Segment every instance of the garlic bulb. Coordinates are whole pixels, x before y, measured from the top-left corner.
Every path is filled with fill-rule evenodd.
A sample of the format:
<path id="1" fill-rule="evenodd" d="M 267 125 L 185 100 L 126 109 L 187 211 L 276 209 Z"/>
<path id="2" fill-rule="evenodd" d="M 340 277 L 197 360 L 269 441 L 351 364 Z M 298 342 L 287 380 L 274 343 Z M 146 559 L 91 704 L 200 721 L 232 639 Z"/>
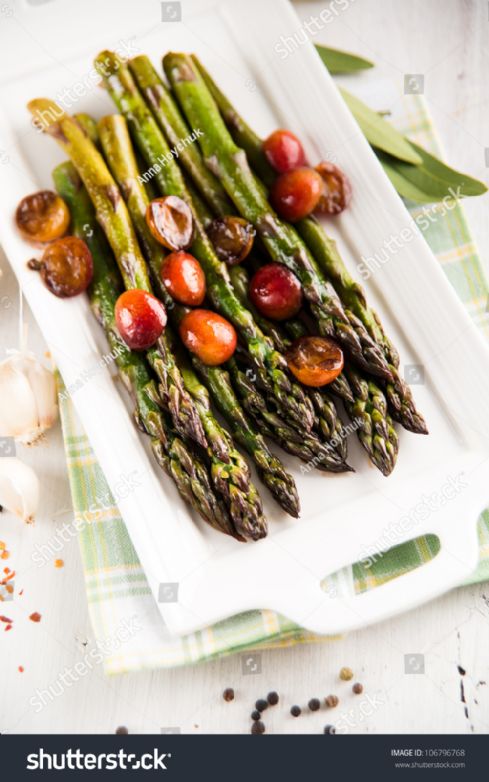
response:
<path id="1" fill-rule="evenodd" d="M 39 504 L 39 481 L 36 474 L 31 468 L 16 457 L 2 457 L 0 461 L 0 505 L 21 518 L 27 523 L 32 523 Z"/>
<path id="2" fill-rule="evenodd" d="M 56 385 L 54 375 L 39 362 L 32 353 L 23 351 L 10 351 L 9 357 L 0 364 L 0 437 L 12 437 L 24 444 L 31 444 L 53 425 L 57 417 L 57 406 Z"/>

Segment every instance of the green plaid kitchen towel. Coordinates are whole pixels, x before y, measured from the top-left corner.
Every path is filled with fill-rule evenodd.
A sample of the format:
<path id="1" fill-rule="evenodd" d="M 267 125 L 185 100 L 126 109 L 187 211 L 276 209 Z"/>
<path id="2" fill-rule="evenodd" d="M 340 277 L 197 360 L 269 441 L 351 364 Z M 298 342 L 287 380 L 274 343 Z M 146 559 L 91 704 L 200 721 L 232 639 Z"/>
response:
<path id="1" fill-rule="evenodd" d="M 79 524 L 79 536 L 90 615 L 96 639 L 105 643 L 105 669 L 107 673 L 189 664 L 252 648 L 275 647 L 325 640 L 305 631 L 286 619 L 270 611 L 254 611 L 241 614 L 181 639 L 170 638 L 155 604 L 136 554 L 102 473 L 67 395 L 63 395 L 60 403 L 66 453 L 76 520 Z M 489 320 L 485 311 L 488 285 L 460 204 L 449 210 L 439 204 L 426 207 L 408 205 L 414 218 L 428 211 L 433 218 L 420 223 L 427 241 L 441 263 L 448 278 L 477 325 L 489 336 Z M 353 579 L 355 590 L 360 591 L 373 588 L 427 561 L 437 553 L 437 539 L 430 536 L 395 547 L 368 567 L 366 562 L 347 569 L 347 578 Z M 437 154 L 441 152 L 424 101 L 420 96 L 411 96 L 403 101 L 403 119 L 395 118 L 398 127 L 419 143 Z M 489 579 L 489 510 L 480 518 L 480 564 L 471 581 Z"/>

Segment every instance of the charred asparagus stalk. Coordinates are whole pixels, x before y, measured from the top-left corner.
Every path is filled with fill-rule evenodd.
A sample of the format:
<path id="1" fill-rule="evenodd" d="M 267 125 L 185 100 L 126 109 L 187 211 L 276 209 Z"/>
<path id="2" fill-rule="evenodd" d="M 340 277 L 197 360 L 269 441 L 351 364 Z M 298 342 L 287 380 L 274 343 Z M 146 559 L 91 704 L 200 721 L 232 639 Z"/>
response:
<path id="1" fill-rule="evenodd" d="M 113 174 L 123 193 L 132 220 L 152 272 L 155 291 L 166 304 L 170 319 L 176 326 L 187 310 L 172 299 L 162 282 L 160 272 L 163 256 L 162 247 L 154 239 L 145 220 L 146 211 L 149 201 L 144 188 L 138 178 L 138 170 L 125 118 L 120 115 L 110 115 L 102 119 L 98 125 L 103 149 Z M 196 356 L 191 360 L 199 375 L 204 378 L 216 404 L 232 428 L 235 438 L 253 457 L 263 480 L 283 507 L 297 517 L 299 508 L 297 493 L 293 479 L 246 420 L 244 413 L 230 386 L 227 372 L 221 367 L 205 367 Z M 259 500 L 245 463 L 211 413 L 206 390 L 192 371 L 187 360 L 179 363 L 187 390 L 192 395 L 202 420 L 209 444 L 215 458 L 229 466 L 225 469 L 218 466 L 213 473 L 216 477 L 216 484 L 237 507 L 240 519 L 243 515 L 242 508 L 245 502 L 241 494 L 249 495 L 248 503 L 258 505 Z M 182 353 L 176 350 L 179 360 Z M 226 479 L 230 485 L 228 489 L 225 484 Z"/>
<path id="2" fill-rule="evenodd" d="M 71 159 L 85 186 L 94 205 L 98 222 L 102 227 L 117 260 L 126 288 L 139 288 L 151 292 L 151 287 L 145 262 L 124 202 L 102 156 L 76 120 L 69 116 L 51 100 L 38 98 L 27 105 L 37 124 L 57 141 Z M 160 380 L 162 401 L 171 414 L 174 426 L 182 435 L 187 436 L 205 447 L 207 444 L 200 420 L 193 401 L 185 389 L 180 372 L 163 333 L 156 346 L 147 352 L 147 357 Z"/>
<path id="3" fill-rule="evenodd" d="M 353 328 L 333 287 L 322 275 L 314 259 L 293 227 L 279 219 L 272 209 L 249 167 L 245 152 L 236 146 L 221 117 L 218 109 L 201 76 L 189 56 L 170 52 L 164 59 L 165 71 L 190 125 L 203 131 L 198 141 L 207 165 L 220 180 L 227 193 L 242 216 L 254 225 L 272 259 L 287 266 L 300 279 L 321 333 L 337 339 L 358 365 L 375 375 L 391 379 L 391 373 L 382 351 L 364 328 Z"/>
<path id="4" fill-rule="evenodd" d="M 308 388 L 307 393 L 313 405 L 315 412 L 315 418 L 314 429 L 320 440 L 328 444 L 332 439 L 335 443 L 334 448 L 342 460 L 346 462 L 347 452 L 347 440 L 343 432 L 342 422 L 338 415 L 334 402 L 325 390 L 321 391 L 313 388 Z M 248 298 L 249 276 L 247 271 L 242 265 L 236 265 L 229 270 L 235 292 L 245 306 L 249 306 L 257 322 L 262 330 L 270 336 L 278 350 L 282 352 L 288 348 L 291 341 L 283 331 L 279 324 L 269 321 L 254 310 Z"/>
<path id="5" fill-rule="evenodd" d="M 143 54 L 132 59 L 129 64 L 130 69 L 141 93 L 152 110 L 158 124 L 172 148 L 178 151 L 179 160 L 188 175 L 215 213 L 219 215 L 232 213 L 232 205 L 217 179 L 205 165 L 195 142 L 186 143 L 192 136 L 192 132 L 185 121 L 173 97 L 157 73 L 148 57 Z"/>
<path id="6" fill-rule="evenodd" d="M 211 487 L 207 469 L 193 446 L 179 438 L 168 414 L 163 411 L 155 384 L 143 355 L 129 349 L 118 334 L 114 318 L 114 307 L 121 288 L 121 282 L 107 242 L 97 223 L 93 206 L 77 172 L 72 163 L 67 162 L 58 166 L 52 174 L 57 191 L 69 207 L 72 220 L 71 231 L 86 242 L 91 252 L 94 266 L 94 276 L 89 292 L 92 309 L 105 331 L 121 376 L 135 403 L 134 417 L 139 428 L 150 436 L 153 452 L 158 462 L 174 481 L 182 497 L 213 527 L 228 534 L 235 535 L 225 506 L 215 495 Z"/>
<path id="7" fill-rule="evenodd" d="M 422 415 L 417 411 L 411 391 L 399 373 L 399 354 L 386 334 L 378 315 L 368 304 L 363 288 L 353 279 L 340 255 L 333 239 L 327 235 L 320 224 L 312 215 L 299 221 L 296 227 L 303 240 L 326 276 L 332 283 L 345 306 L 347 314 L 353 326 L 358 319 L 382 350 L 389 365 L 392 378 L 384 386 L 392 416 L 407 429 L 416 433 L 427 434 L 428 430 Z M 243 148 L 253 168 L 267 187 L 272 183 L 276 175 L 262 151 L 262 141 L 236 110 L 229 100 L 222 92 L 199 60 L 193 55 L 193 60 L 218 107 L 225 122 L 237 145 Z"/>
<path id="8" fill-rule="evenodd" d="M 245 343 L 256 368 L 257 382 L 272 404 L 301 431 L 312 428 L 313 412 L 309 401 L 300 386 L 289 378 L 284 357 L 276 351 L 271 343 L 256 325 L 249 311 L 242 307 L 234 293 L 225 266 L 219 261 L 199 219 L 194 212 L 195 234 L 191 252 L 199 259 L 206 276 L 208 294 L 215 308 L 231 321 L 237 329 Z M 112 98 L 127 121 L 135 142 L 148 165 L 153 167 L 154 178 L 163 194 L 177 195 L 193 206 L 181 172 L 171 154 L 167 143 L 151 112 L 145 104 L 127 67 L 114 53 L 105 51 L 98 55 L 95 62 Z M 164 165 L 157 164 L 164 159 Z"/>

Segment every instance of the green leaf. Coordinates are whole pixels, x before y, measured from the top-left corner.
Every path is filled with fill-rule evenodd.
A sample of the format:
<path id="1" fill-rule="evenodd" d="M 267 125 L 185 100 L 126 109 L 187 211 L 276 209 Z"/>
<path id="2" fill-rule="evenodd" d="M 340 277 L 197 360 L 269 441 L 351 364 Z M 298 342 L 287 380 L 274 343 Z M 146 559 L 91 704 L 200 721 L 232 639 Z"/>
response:
<path id="1" fill-rule="evenodd" d="M 460 186 L 460 196 L 477 196 L 487 192 L 487 188 L 486 184 L 462 172 L 455 170 L 413 142 L 409 142 L 422 159 L 422 165 L 417 170 L 423 170 L 430 174 L 432 178 L 446 183 L 455 190 Z M 414 170 L 410 175 L 411 180 L 415 182 L 416 174 Z"/>
<path id="2" fill-rule="evenodd" d="M 390 154 L 399 159 L 415 165 L 421 164 L 422 159 L 405 137 L 386 121 L 361 101 L 343 88 L 340 89 L 341 94 L 364 134 L 371 145 Z"/>
<path id="3" fill-rule="evenodd" d="M 394 160 L 380 151 L 376 153 L 386 173 L 399 195 L 416 203 L 432 203 L 440 200 L 440 198 L 427 193 L 419 188 L 403 176 L 396 166 Z"/>
<path id="4" fill-rule="evenodd" d="M 427 153 L 419 147 L 415 147 L 423 153 L 423 165 L 415 166 L 401 162 L 382 152 L 375 151 L 391 181 L 401 195 L 419 203 L 426 203 L 437 202 L 447 198 L 451 199 L 483 194 L 487 189 L 485 184 L 451 168 Z M 433 171 L 443 173 L 444 179 L 434 175 Z M 432 159 L 425 164 L 425 155 Z"/>
<path id="5" fill-rule="evenodd" d="M 331 48 L 316 44 L 316 48 L 324 64 L 328 69 L 331 74 L 351 73 L 367 69 L 374 67 L 374 63 L 362 57 L 344 51 Z"/>

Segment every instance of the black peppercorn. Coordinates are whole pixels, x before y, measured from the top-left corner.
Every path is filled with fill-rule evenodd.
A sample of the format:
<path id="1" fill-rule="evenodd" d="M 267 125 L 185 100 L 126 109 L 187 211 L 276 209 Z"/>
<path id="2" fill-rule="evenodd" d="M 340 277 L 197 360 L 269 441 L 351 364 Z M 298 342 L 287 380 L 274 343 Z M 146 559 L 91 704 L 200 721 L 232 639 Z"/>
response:
<path id="1" fill-rule="evenodd" d="M 290 710 L 290 712 L 293 717 L 297 717 L 300 716 L 301 712 L 301 708 L 297 705 L 293 705 Z"/>
<path id="2" fill-rule="evenodd" d="M 255 721 L 252 726 L 251 729 L 251 734 L 257 735 L 265 733 L 265 726 L 263 722 L 261 721 Z"/>
<path id="3" fill-rule="evenodd" d="M 353 692 L 356 694 L 361 694 L 363 691 L 363 686 L 361 683 L 357 682 L 352 687 Z"/>
<path id="4" fill-rule="evenodd" d="M 323 732 L 325 734 L 335 734 L 336 732 L 336 730 L 334 726 L 329 724 L 324 727 Z"/>
<path id="5" fill-rule="evenodd" d="M 308 706 L 311 711 L 315 711 L 319 710 L 320 706 L 320 702 L 318 698 L 313 698 L 309 700 Z"/>
<path id="6" fill-rule="evenodd" d="M 266 700 L 262 699 L 258 699 L 255 704 L 256 709 L 260 712 L 262 712 L 268 708 L 268 704 Z"/>
<path id="7" fill-rule="evenodd" d="M 223 693 L 223 699 L 227 702 L 233 701 L 235 696 L 235 693 L 233 688 L 226 688 Z"/>
<path id="8" fill-rule="evenodd" d="M 268 693 L 267 698 L 268 703 L 273 706 L 273 705 L 277 705 L 279 701 L 279 697 L 277 692 L 273 691 Z"/>
<path id="9" fill-rule="evenodd" d="M 259 711 L 258 710 L 254 710 L 251 714 L 251 719 L 254 721 L 259 721 L 261 717 L 261 715 Z"/>

